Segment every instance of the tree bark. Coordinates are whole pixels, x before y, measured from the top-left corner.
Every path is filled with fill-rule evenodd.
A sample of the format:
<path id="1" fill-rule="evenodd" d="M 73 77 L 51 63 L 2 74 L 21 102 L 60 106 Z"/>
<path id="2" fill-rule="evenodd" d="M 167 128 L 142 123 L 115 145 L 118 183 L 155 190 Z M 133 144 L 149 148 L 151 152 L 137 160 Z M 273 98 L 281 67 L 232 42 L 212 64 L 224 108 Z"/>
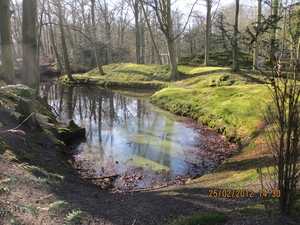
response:
<path id="1" fill-rule="evenodd" d="M 63 69 L 62 64 L 58 51 L 55 41 L 53 29 L 52 25 L 52 21 L 50 9 L 50 5 L 48 1 L 48 16 L 49 22 L 50 38 L 51 43 L 55 56 L 57 65 L 58 69 L 62 75 Z"/>
<path id="2" fill-rule="evenodd" d="M 112 50 L 111 33 L 111 15 L 108 14 L 110 14 L 106 0 L 104 0 L 103 3 L 104 4 L 100 4 L 100 8 L 101 12 L 103 15 L 105 26 L 105 33 L 107 49 L 107 60 L 108 64 L 111 64 L 113 60 L 112 59 Z"/>
<path id="3" fill-rule="evenodd" d="M 277 23 L 275 25 L 275 21 L 274 22 L 273 27 L 271 35 L 270 54 L 270 64 L 273 65 L 276 60 L 276 43 L 276 39 Z M 274 20 L 276 20 L 277 20 L 278 14 L 279 1 L 277 0 L 273 0 L 272 9 L 272 16 Z"/>
<path id="4" fill-rule="evenodd" d="M 1 0 L 0 3 L 0 13 L 2 20 L 0 23 L 1 46 L 2 56 L 2 67 L 0 70 L 0 75 L 2 71 L 2 76 L 1 76 L 8 84 L 12 84 L 15 83 L 15 76 L 14 71 L 13 56 L 11 44 L 10 20 L 10 0 Z"/>
<path id="5" fill-rule="evenodd" d="M 38 74 L 38 68 L 37 64 L 38 60 L 37 32 L 36 26 L 37 18 L 37 0 L 27 0 L 23 2 L 23 15 L 22 34 L 23 40 L 22 44 L 23 52 L 22 77 L 22 83 L 33 89 L 37 90 L 39 88 L 37 80 Z M 28 117 L 26 124 L 33 128 L 41 128 L 34 114 L 37 94 L 26 90 L 22 90 L 21 96 L 26 98 L 30 101 L 19 100 L 18 111 L 23 116 L 19 119 L 25 119 Z"/>
<path id="6" fill-rule="evenodd" d="M 147 25 L 150 35 L 152 41 L 157 57 L 159 64 L 160 65 L 162 65 L 162 61 L 158 50 L 157 45 L 154 39 L 153 33 L 152 32 L 150 23 L 146 14 L 145 8 L 144 7 L 142 3 L 141 4 L 142 8 L 145 18 Z"/>
<path id="7" fill-rule="evenodd" d="M 164 0 L 154 0 L 152 4 L 155 4 L 150 6 L 155 10 L 156 14 L 160 27 L 161 31 L 164 33 L 167 41 L 168 57 L 169 63 L 171 70 L 171 74 L 170 79 L 174 80 L 178 79 L 179 76 L 177 64 L 175 49 L 174 45 L 175 39 L 173 36 L 173 23 L 171 13 L 171 4 L 170 0 L 162 1 Z"/>
<path id="8" fill-rule="evenodd" d="M 238 64 L 238 25 L 239 17 L 238 19 L 239 13 L 239 0 L 236 0 L 235 20 L 234 27 L 233 45 L 233 58 L 232 71 L 234 72 L 238 72 L 239 69 Z"/>
<path id="9" fill-rule="evenodd" d="M 258 39 L 258 35 L 256 35 L 255 47 L 254 49 L 253 66 L 253 70 L 257 70 L 258 68 L 258 60 L 259 48 Z M 256 26 L 259 31 L 258 27 L 259 28 L 260 27 L 262 14 L 262 0 L 257 0 L 257 24 Z"/>
<path id="10" fill-rule="evenodd" d="M 99 72 L 101 75 L 105 75 L 105 74 L 101 65 L 101 59 L 99 49 L 97 47 L 97 42 L 96 31 L 95 14 L 95 0 L 91 0 L 91 12 L 92 20 L 93 40 L 93 44 L 95 55 L 97 65 Z"/>
<path id="11" fill-rule="evenodd" d="M 209 66 L 209 54 L 210 48 L 211 30 L 211 16 L 212 0 L 206 0 L 207 6 L 206 24 L 205 48 L 205 57 L 204 64 L 205 66 Z"/>
<path id="12" fill-rule="evenodd" d="M 71 71 L 69 60 L 67 48 L 65 38 L 65 34 L 63 24 L 62 9 L 60 0 L 58 0 L 58 5 L 57 3 L 59 18 L 59 24 L 61 35 L 62 48 L 64 59 L 64 68 L 67 75 L 70 80 L 74 80 L 72 76 Z"/>
<path id="13" fill-rule="evenodd" d="M 135 29 L 136 45 L 136 62 L 137 64 L 141 64 L 141 57 L 140 44 L 141 46 L 140 39 L 140 35 L 139 18 L 139 1 L 141 0 L 134 0 L 134 9 L 135 25 Z"/>

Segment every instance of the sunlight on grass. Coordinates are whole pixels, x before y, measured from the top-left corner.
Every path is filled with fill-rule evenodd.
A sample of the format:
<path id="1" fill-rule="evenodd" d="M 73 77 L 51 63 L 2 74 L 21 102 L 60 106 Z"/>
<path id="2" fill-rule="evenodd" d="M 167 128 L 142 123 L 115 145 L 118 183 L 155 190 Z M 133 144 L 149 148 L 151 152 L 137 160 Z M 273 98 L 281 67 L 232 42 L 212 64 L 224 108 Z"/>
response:
<path id="1" fill-rule="evenodd" d="M 266 108 L 272 102 L 267 85 L 262 75 L 250 70 L 241 69 L 239 73 L 232 73 L 231 68 L 227 66 L 228 61 L 227 52 L 216 52 L 212 54 L 212 65 L 221 65 L 220 67 L 214 66 L 208 67 L 204 67 L 202 62 L 204 58 L 202 53 L 198 53 L 190 56 L 180 62 L 178 67 L 180 76 L 179 80 L 171 83 L 165 82 L 168 86 L 155 93 L 151 97 L 151 103 L 174 114 L 192 118 L 222 134 L 229 140 L 241 144 L 243 153 L 229 161 L 225 161 L 218 171 L 212 174 L 208 174 L 190 182 L 194 185 L 197 183 L 209 187 L 209 186 L 235 188 L 251 188 L 255 184 L 258 189 L 259 181 L 259 175 L 255 169 L 266 166 L 263 161 L 254 160 L 260 158 L 261 147 L 259 143 L 264 142 L 262 131 L 264 127 L 264 119 L 262 113 Z M 102 76 L 99 74 L 97 68 L 85 74 L 75 75 L 76 78 L 81 76 L 81 79 L 99 79 L 103 86 L 111 82 L 111 85 L 131 87 L 131 83 L 133 88 L 139 86 L 143 88 L 144 83 L 154 82 L 156 84 L 160 82 L 169 81 L 170 72 L 167 65 L 140 65 L 132 63 L 119 63 L 108 65 L 103 67 L 106 75 Z M 246 54 L 241 54 L 241 60 L 246 64 L 240 68 L 248 67 L 245 65 L 253 59 Z M 258 137 L 257 141 L 252 141 Z"/>
<path id="2" fill-rule="evenodd" d="M 253 204 L 249 205 L 240 209 L 239 211 L 242 213 L 250 214 L 254 216 L 263 216 L 267 214 L 266 209 L 264 205 L 262 204 Z"/>
<path id="3" fill-rule="evenodd" d="M 231 219 L 226 215 L 222 213 L 218 212 L 214 212 L 210 213 L 198 215 L 187 217 L 181 217 L 176 220 L 169 223 L 167 224 L 170 225 L 200 225 L 198 224 L 212 225 L 223 224 L 227 222 L 227 221 Z"/>

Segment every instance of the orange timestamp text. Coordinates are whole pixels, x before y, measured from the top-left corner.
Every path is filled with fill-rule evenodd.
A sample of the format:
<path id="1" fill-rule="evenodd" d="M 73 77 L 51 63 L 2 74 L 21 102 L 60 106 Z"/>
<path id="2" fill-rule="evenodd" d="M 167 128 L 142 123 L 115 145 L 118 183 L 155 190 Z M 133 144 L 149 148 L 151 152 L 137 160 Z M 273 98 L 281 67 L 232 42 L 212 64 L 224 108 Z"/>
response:
<path id="1" fill-rule="evenodd" d="M 237 190 L 225 189 L 210 189 L 208 192 L 208 197 L 211 198 L 253 198 L 255 193 L 254 194 L 254 190 L 241 189 Z"/>
<path id="2" fill-rule="evenodd" d="M 255 193 L 254 190 L 240 189 L 236 190 L 226 189 L 210 189 L 208 192 L 208 197 L 211 198 L 251 198 L 255 197 Z M 275 189 L 271 191 L 263 190 L 259 190 L 256 196 L 264 198 L 267 197 L 275 198 L 279 198 L 281 194 L 280 191 L 280 190 Z"/>

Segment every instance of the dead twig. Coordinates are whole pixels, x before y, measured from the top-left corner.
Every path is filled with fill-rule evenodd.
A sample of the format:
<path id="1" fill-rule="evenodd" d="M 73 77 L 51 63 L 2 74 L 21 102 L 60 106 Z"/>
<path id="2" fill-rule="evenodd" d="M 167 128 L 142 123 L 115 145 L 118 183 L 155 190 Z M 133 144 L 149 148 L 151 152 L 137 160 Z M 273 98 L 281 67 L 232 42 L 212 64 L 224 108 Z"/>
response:
<path id="1" fill-rule="evenodd" d="M 82 177 L 83 179 L 88 180 L 104 179 L 107 178 L 115 178 L 119 176 L 121 174 L 114 174 L 116 175 L 111 175 L 96 177 Z"/>
<path id="2" fill-rule="evenodd" d="M 22 134 L 21 130 L 18 130 L 18 128 L 28 120 L 35 112 L 32 113 L 25 119 L 16 127 L 8 130 L 2 131 L 0 133 L 11 132 L 21 132 Z"/>

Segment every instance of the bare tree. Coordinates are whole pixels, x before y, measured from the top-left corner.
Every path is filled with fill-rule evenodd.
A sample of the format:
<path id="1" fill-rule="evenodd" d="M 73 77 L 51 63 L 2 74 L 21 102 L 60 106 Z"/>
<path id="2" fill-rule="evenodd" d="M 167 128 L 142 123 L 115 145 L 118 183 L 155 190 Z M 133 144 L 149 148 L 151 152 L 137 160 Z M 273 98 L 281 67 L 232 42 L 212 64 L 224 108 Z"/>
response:
<path id="1" fill-rule="evenodd" d="M 67 47 L 66 43 L 65 30 L 63 22 L 63 18 L 62 9 L 61 1 L 59 0 L 57 0 L 57 4 L 56 5 L 58 9 L 59 25 L 60 30 L 61 34 L 60 33 L 61 38 L 62 48 L 64 59 L 64 68 L 67 75 L 70 80 L 73 80 L 72 73 L 71 75 L 71 70 L 68 53 Z"/>
<path id="2" fill-rule="evenodd" d="M 234 25 L 233 42 L 233 58 L 232 71 L 234 72 L 238 72 L 239 69 L 238 64 L 238 31 L 239 13 L 239 0 L 236 0 L 236 4 L 235 17 Z"/>
<path id="3" fill-rule="evenodd" d="M 48 9 L 47 13 L 49 22 L 49 27 L 50 39 L 53 51 L 54 51 L 55 56 L 58 70 L 61 72 L 63 71 L 63 67 L 62 64 L 57 47 L 56 42 L 55 44 L 55 40 L 54 33 L 52 23 L 51 10 L 49 2 L 48 3 Z"/>
<path id="4" fill-rule="evenodd" d="M 204 64 L 205 66 L 209 66 L 209 53 L 210 45 L 211 33 L 211 29 L 212 23 L 211 18 L 212 0 L 206 0 L 206 9 L 207 7 L 206 22 L 205 45 L 205 57 Z"/>
<path id="5" fill-rule="evenodd" d="M 285 78 L 282 77 L 282 68 L 277 69 L 277 74 L 273 73 L 273 76 L 266 76 L 271 85 L 268 86 L 274 104 L 269 106 L 267 111 L 264 116 L 269 128 L 268 133 L 268 137 L 269 149 L 275 161 L 275 174 L 271 177 L 275 177 L 275 184 L 271 187 L 277 192 L 275 197 L 279 197 L 279 208 L 282 215 L 291 214 L 296 197 L 297 188 L 299 184 L 300 174 L 300 114 L 299 106 L 300 92 L 299 82 L 295 79 L 299 73 L 299 59 L 295 59 L 289 71 L 285 71 Z"/>
<path id="6" fill-rule="evenodd" d="M 39 71 L 37 63 L 38 61 L 37 31 L 36 27 L 37 19 L 37 0 L 27 0 L 23 2 L 23 11 L 22 34 L 23 40 L 22 44 L 23 50 L 22 78 L 22 84 L 26 85 L 31 88 L 36 90 L 39 88 L 37 80 Z M 34 114 L 35 110 L 36 100 L 37 94 L 31 92 L 27 90 L 23 90 L 21 94 L 24 98 L 19 101 L 18 109 L 17 111 L 22 115 L 21 119 L 28 118 L 26 122 L 30 127 L 34 128 L 41 128 Z M 23 99 L 28 99 L 26 101 Z"/>
<path id="7" fill-rule="evenodd" d="M 279 1 L 280 0 L 273 0 L 271 5 L 272 15 L 271 17 L 273 21 L 272 31 L 271 32 L 270 49 L 270 64 L 273 65 L 276 60 L 276 53 L 277 49 L 276 44 L 277 46 L 276 39 L 277 23 L 278 19 Z"/>
<path id="8" fill-rule="evenodd" d="M 257 0 L 257 20 L 256 29 L 257 27 L 256 34 L 257 32 L 256 37 L 254 50 L 253 65 L 253 70 L 256 70 L 258 67 L 258 57 L 259 51 L 258 34 L 259 28 L 261 23 L 262 13 L 262 0 Z"/>
<path id="9" fill-rule="evenodd" d="M 167 44 L 168 54 L 169 63 L 171 70 L 171 76 L 170 76 L 172 80 L 175 80 L 179 78 L 179 76 L 176 57 L 175 44 L 175 40 L 182 34 L 186 27 L 188 23 L 191 14 L 196 3 L 196 1 L 193 5 L 191 9 L 190 13 L 182 31 L 177 35 L 174 35 L 173 24 L 171 4 L 171 0 L 153 0 L 149 1 L 144 1 L 144 4 L 145 3 L 152 7 L 155 12 L 159 25 L 160 30 L 164 33 L 166 40 Z"/>
<path id="10" fill-rule="evenodd" d="M 140 34 L 139 17 L 140 13 L 139 6 L 140 0 L 132 0 L 135 22 L 135 34 L 136 40 L 135 44 L 136 52 L 136 62 L 137 64 L 141 64 L 141 43 Z"/>
<path id="11" fill-rule="evenodd" d="M 1 42 L 2 60 L 2 68 L 0 71 L 2 70 L 2 76 L 5 81 L 9 84 L 13 84 L 15 81 L 14 67 L 13 60 L 13 56 L 11 44 L 10 19 L 11 12 L 10 9 L 10 0 L 1 0 L 0 3 L 0 20 L 1 18 L 0 27 Z"/>
<path id="12" fill-rule="evenodd" d="M 159 24 L 161 30 L 164 34 L 166 38 L 167 42 L 168 53 L 169 61 L 171 69 L 171 79 L 174 80 L 178 79 L 179 76 L 176 58 L 175 47 L 175 40 L 173 32 L 173 23 L 171 15 L 171 1 L 169 0 L 163 1 L 165 0 L 153 0 L 155 1 L 147 2 L 147 4 L 148 4 L 153 8 L 156 14 Z"/>
<path id="13" fill-rule="evenodd" d="M 95 0 L 91 0 L 91 10 L 92 22 L 93 38 L 93 43 L 94 49 L 97 65 L 99 72 L 101 75 L 105 75 L 105 74 L 102 68 L 101 63 L 100 53 L 98 48 L 97 41 L 96 31 L 95 14 Z"/>
<path id="14" fill-rule="evenodd" d="M 107 49 L 107 58 L 108 64 L 111 64 L 113 60 L 112 59 L 112 50 L 113 52 L 112 43 L 112 38 L 111 31 L 112 21 L 114 17 L 114 10 L 110 10 L 106 1 L 107 0 L 102 0 L 102 2 L 99 1 L 99 5 L 104 24 L 105 30 L 105 34 Z"/>

